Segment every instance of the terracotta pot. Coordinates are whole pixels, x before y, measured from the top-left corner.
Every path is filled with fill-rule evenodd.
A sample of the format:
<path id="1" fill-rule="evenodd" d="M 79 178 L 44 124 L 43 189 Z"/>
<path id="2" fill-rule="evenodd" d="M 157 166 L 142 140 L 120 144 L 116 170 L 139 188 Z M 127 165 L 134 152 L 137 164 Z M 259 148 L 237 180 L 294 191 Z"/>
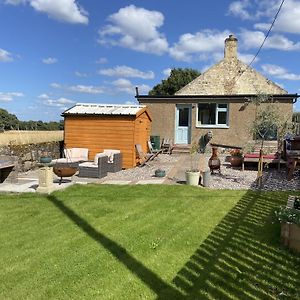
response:
<path id="1" fill-rule="evenodd" d="M 231 156 L 230 158 L 230 162 L 232 167 L 240 167 L 242 165 L 243 157 L 239 156 Z"/>

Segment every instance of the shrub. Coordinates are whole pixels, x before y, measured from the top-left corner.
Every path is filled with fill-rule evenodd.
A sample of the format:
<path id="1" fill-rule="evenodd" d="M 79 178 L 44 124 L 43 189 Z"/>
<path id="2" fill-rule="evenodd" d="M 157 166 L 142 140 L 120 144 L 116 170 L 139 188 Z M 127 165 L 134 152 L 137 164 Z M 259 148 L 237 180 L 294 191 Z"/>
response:
<path id="1" fill-rule="evenodd" d="M 286 222 L 295 224 L 300 225 L 300 210 L 293 208 L 289 208 L 282 206 L 281 206 L 278 211 L 275 212 L 275 214 L 277 218 L 280 222 Z"/>

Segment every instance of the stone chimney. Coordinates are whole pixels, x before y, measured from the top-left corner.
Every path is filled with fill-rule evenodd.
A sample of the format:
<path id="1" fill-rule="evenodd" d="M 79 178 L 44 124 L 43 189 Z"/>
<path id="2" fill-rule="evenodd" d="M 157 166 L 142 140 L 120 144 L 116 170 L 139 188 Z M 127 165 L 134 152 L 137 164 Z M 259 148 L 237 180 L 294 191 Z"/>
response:
<path id="1" fill-rule="evenodd" d="M 237 59 L 237 49 L 238 39 L 233 35 L 229 35 L 229 37 L 225 39 L 224 57 L 225 59 L 229 60 L 233 59 Z"/>

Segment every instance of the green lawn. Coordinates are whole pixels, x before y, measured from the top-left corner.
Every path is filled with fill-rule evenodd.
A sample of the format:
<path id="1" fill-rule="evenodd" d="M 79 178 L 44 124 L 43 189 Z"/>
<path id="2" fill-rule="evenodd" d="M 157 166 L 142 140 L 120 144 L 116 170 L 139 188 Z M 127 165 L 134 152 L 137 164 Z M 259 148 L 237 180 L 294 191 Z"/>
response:
<path id="1" fill-rule="evenodd" d="M 184 186 L 117 186 L 89 185 L 87 186 L 74 186 L 64 191 L 54 193 L 49 196 L 30 194 L 15 195 L 7 194 L 0 195 L 0 299 L 191 299 L 300 299 L 300 255 L 295 255 L 279 245 L 279 225 L 274 218 L 274 209 L 286 202 L 288 193 L 278 192 L 214 191 Z"/>

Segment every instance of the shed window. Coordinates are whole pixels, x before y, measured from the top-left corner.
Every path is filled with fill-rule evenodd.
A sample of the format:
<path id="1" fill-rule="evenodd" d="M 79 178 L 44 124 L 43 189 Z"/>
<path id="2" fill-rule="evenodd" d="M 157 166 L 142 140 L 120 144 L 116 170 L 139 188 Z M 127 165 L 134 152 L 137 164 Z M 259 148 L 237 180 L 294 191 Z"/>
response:
<path id="1" fill-rule="evenodd" d="M 228 104 L 216 103 L 199 103 L 198 106 L 197 126 L 220 126 L 227 127 L 228 125 Z"/>

